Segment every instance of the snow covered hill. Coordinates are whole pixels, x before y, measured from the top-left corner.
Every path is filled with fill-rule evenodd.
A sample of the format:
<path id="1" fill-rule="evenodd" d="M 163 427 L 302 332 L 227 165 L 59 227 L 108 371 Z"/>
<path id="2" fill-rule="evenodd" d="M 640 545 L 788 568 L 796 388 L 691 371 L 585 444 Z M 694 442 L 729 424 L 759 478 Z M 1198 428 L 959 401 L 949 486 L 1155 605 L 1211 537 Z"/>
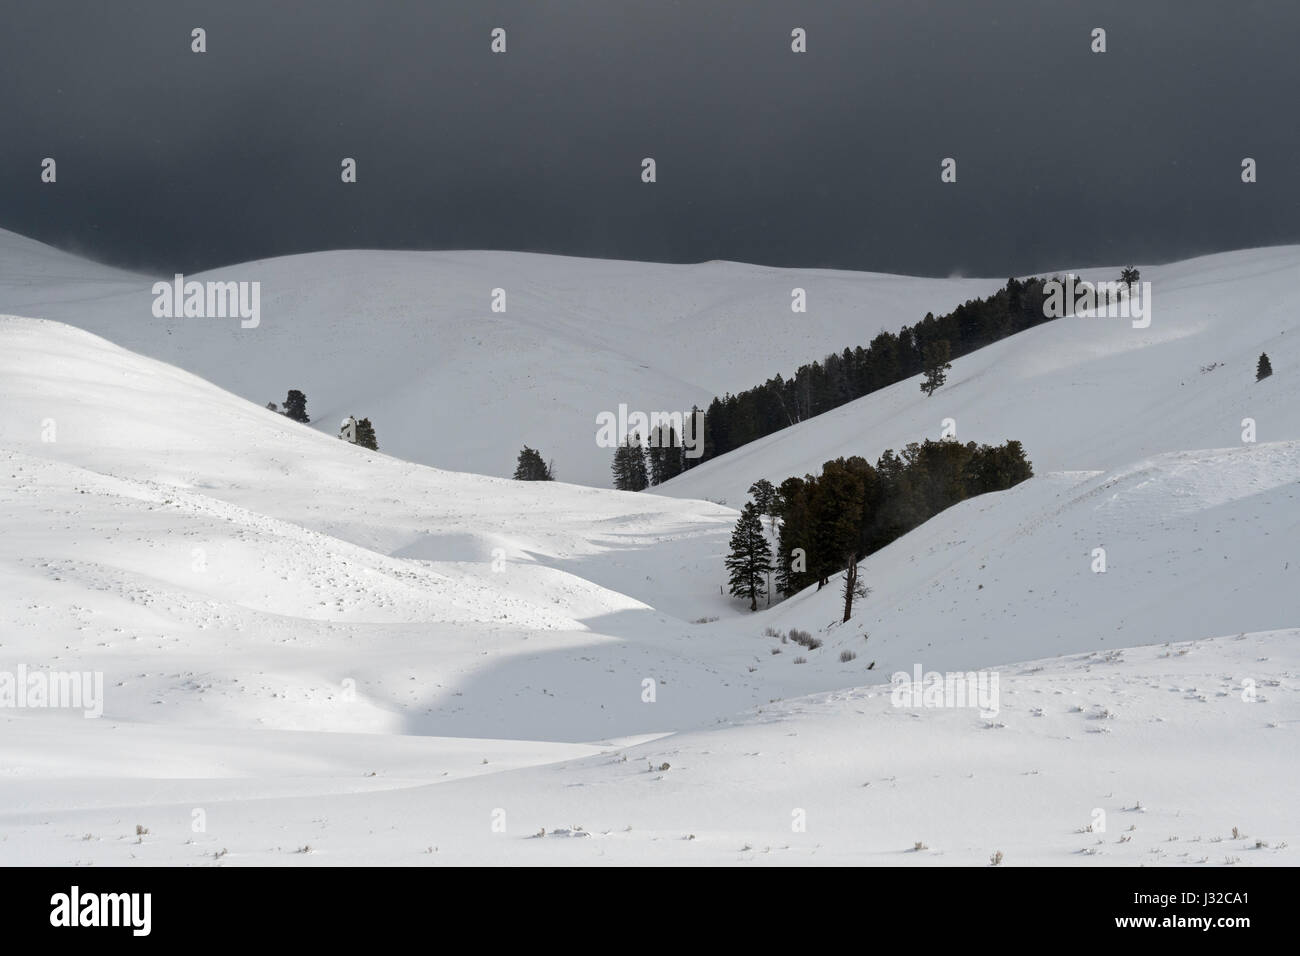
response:
<path id="1" fill-rule="evenodd" d="M 418 392 L 450 423 L 448 464 L 500 446 L 505 474 L 523 441 L 563 458 L 493 415 L 556 397 L 577 407 L 631 372 L 593 359 L 629 344 L 614 333 L 583 352 L 583 322 L 561 296 L 535 333 L 550 351 L 511 350 L 518 371 L 569 358 L 524 401 L 495 363 L 448 360 L 446 379 L 422 378 L 413 338 L 370 339 L 354 363 L 332 343 L 367 280 L 390 302 L 407 295 L 406 336 L 428 290 L 491 288 L 491 261 L 533 270 L 533 290 L 560 286 L 598 311 L 619 302 L 624 332 L 642 320 L 631 298 L 655 295 L 689 327 L 709 311 L 690 269 L 493 254 L 338 253 L 265 262 L 264 329 L 276 269 L 291 272 L 319 311 L 287 320 L 268 352 L 244 344 L 237 320 L 179 320 L 161 336 L 148 309 L 148 282 L 3 235 L 1 301 L 44 302 L 77 322 L 0 317 L 0 863 L 939 863 L 1027 865 L 1292 863 L 1300 825 L 1284 796 L 1300 785 L 1300 614 L 1292 597 L 1300 575 L 1300 425 L 1291 291 L 1300 249 L 1254 250 L 1153 269 L 1155 309 L 1149 330 L 1098 317 L 1060 320 L 962 359 L 932 400 L 908 381 L 702 466 L 653 495 L 453 472 L 355 447 L 334 438 L 334 413 L 319 430 L 266 411 L 260 383 L 301 343 L 302 386 L 311 399 L 394 364 L 376 385 L 395 411 Z M 812 589 L 753 615 L 722 592 L 727 541 L 738 506 L 750 481 L 815 471 L 826 457 L 879 452 L 936 433 L 950 415 L 962 440 L 1022 439 L 1038 475 L 1020 486 L 953 507 L 862 562 L 871 594 L 841 626 L 838 588 Z M 665 369 L 707 391 L 738 387 L 917 316 L 909 313 L 848 335 L 853 300 L 920 301 L 925 280 L 818 273 L 846 302 L 809 354 L 782 336 L 792 272 L 710 263 L 744 287 L 769 272 L 774 334 L 711 372 L 707 345 L 654 355 L 643 380 L 662 385 Z M 86 720 L 77 709 L 3 706 L 3 677 L 20 669 L 102 674 L 102 717 Z M 926 671 L 976 671 L 1002 679 L 997 712 L 896 703 L 890 675 Z M 735 338 L 741 305 L 723 285 L 710 335 Z M 401 453 L 373 406 L 337 408 L 373 417 L 383 449 Z M 1254 356 L 1269 352 L 1275 376 L 1255 384 Z M 518 342 L 514 294 L 499 344 Z M 1257 420 L 1258 442 L 1239 441 L 1243 417 Z M 790 628 L 810 631 L 821 647 L 791 644 Z M 923 306 L 942 310 L 992 283 Z"/>
<path id="2" fill-rule="evenodd" d="M 1060 318 L 956 359 L 944 385 L 929 398 L 919 390 L 919 375 L 711 460 L 664 485 L 660 493 L 722 501 L 739 508 L 752 482 L 764 477 L 774 482 L 820 470 L 823 461 L 858 454 L 873 462 L 888 448 L 899 450 L 909 442 L 942 437 L 944 419 L 953 419 L 958 440 L 998 444 L 1011 437 L 1022 442 L 1037 472 L 1122 468 L 1158 453 L 1241 445 L 1244 418 L 1254 419 L 1258 442 L 1300 439 L 1300 246 L 1231 252 L 1142 270 L 1142 280 L 1151 282 L 1152 317 L 1148 328 L 1134 328 L 1130 319 L 1087 316 Z M 1254 381 L 1259 353 L 1269 354 L 1275 375 L 1261 383 Z M 1083 270 L 1078 274 L 1092 282 L 1113 278 L 1112 270 Z"/>
<path id="3" fill-rule="evenodd" d="M 54 319 L 88 330 L 133 351 L 182 367 L 259 405 L 283 401 L 289 388 L 304 390 L 314 427 L 332 436 L 349 413 L 373 419 L 382 451 L 425 464 L 508 478 L 523 444 L 540 449 L 566 481 L 609 488 L 612 450 L 596 446 L 596 415 L 623 405 L 646 413 L 704 407 L 715 394 L 742 389 L 830 351 L 866 342 L 883 328 L 894 329 L 998 288 L 1004 280 L 937 280 L 825 270 L 790 270 L 723 262 L 681 266 L 501 252 L 329 251 L 248 263 L 190 276 L 186 280 L 261 282 L 259 327 L 243 329 L 239 319 L 153 317 L 153 283 L 174 277 L 138 275 L 93 264 L 8 232 L 0 231 L 0 312 Z M 791 313 L 793 288 L 806 289 L 808 312 Z M 492 312 L 494 289 L 504 289 L 506 312 Z"/>

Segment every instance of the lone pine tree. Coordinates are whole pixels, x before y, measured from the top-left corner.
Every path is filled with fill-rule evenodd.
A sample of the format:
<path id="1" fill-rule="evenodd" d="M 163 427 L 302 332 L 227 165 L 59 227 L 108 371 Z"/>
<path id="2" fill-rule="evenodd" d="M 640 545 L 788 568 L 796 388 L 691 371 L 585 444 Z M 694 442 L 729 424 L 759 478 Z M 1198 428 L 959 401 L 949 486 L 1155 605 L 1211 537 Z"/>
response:
<path id="1" fill-rule="evenodd" d="M 356 444 L 370 450 L 379 451 L 377 441 L 373 426 L 368 418 L 362 418 L 356 422 Z"/>
<path id="2" fill-rule="evenodd" d="M 749 502 L 745 506 L 730 539 L 730 553 L 725 562 L 729 572 L 730 593 L 735 596 L 750 599 L 750 611 L 756 611 L 758 599 L 766 594 L 765 577 L 772 569 L 770 547 L 762 530 L 761 517 L 754 503 Z"/>
<path id="3" fill-rule="evenodd" d="M 553 472 L 543 459 L 539 452 L 525 445 L 519 454 L 515 471 L 513 476 L 516 480 L 539 481 L 546 481 L 553 480 Z"/>
<path id="4" fill-rule="evenodd" d="M 1266 353 L 1261 353 L 1257 366 L 1257 382 L 1272 375 L 1271 363 Z"/>
<path id="5" fill-rule="evenodd" d="M 305 424 L 310 422 L 306 410 L 306 395 L 297 389 L 293 389 L 288 392 L 284 405 L 284 414 L 291 419 Z"/>
<path id="6" fill-rule="evenodd" d="M 923 369 L 925 377 L 919 388 L 929 396 L 946 382 L 946 371 L 951 369 L 950 359 L 950 346 L 946 340 L 941 340 L 925 345 L 923 352 Z"/>

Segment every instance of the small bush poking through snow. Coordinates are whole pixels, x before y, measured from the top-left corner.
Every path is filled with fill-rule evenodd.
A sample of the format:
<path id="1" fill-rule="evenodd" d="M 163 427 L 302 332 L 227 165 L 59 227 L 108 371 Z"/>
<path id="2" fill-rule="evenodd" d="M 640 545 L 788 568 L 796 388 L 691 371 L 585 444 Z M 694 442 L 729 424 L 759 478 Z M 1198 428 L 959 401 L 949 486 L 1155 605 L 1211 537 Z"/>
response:
<path id="1" fill-rule="evenodd" d="M 839 659 L 841 663 L 848 663 L 856 658 L 856 653 L 850 650 L 845 650 L 841 652 Z"/>
<path id="2" fill-rule="evenodd" d="M 793 659 L 793 664 L 803 664 L 807 662 L 807 659 L 801 656 L 798 656 Z"/>
<path id="3" fill-rule="evenodd" d="M 822 646 L 822 640 L 813 637 L 809 632 L 793 628 L 789 632 L 789 640 L 810 650 L 814 650 Z"/>

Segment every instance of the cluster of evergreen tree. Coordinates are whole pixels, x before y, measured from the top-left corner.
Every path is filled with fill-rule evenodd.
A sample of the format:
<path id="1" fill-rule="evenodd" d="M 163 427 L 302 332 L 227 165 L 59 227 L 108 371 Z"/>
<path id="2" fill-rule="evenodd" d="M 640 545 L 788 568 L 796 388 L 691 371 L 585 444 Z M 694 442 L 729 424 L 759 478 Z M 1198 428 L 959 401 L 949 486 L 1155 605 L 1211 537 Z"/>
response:
<path id="1" fill-rule="evenodd" d="M 304 424 L 310 424 L 310 419 L 306 410 L 306 396 L 301 390 L 291 389 L 287 394 L 282 410 L 273 402 L 268 402 L 267 409 Z M 377 438 L 372 422 L 367 418 L 357 419 L 351 416 L 355 424 L 355 444 L 378 452 Z"/>
<path id="2" fill-rule="evenodd" d="M 928 440 L 907 445 L 899 455 L 888 449 L 874 467 L 858 455 L 826 462 L 820 475 L 787 478 L 766 499 L 766 512 L 780 519 L 779 554 L 775 569 L 777 589 L 788 596 L 811 584 L 825 585 L 832 575 L 838 574 L 955 503 L 978 494 L 1007 489 L 1033 475 L 1021 443 L 1012 439 L 1000 446 Z M 860 587 L 855 576 L 847 584 L 850 594 Z M 846 597 L 846 616 L 851 607 Z"/>
<path id="3" fill-rule="evenodd" d="M 517 461 L 517 466 L 513 476 L 514 480 L 543 481 L 549 481 L 554 480 L 553 462 L 548 464 L 537 450 L 525 446 L 520 452 Z"/>
<path id="4" fill-rule="evenodd" d="M 682 473 L 690 465 L 674 427 L 662 426 L 655 429 L 651 440 L 643 444 L 638 433 L 634 434 L 615 450 L 612 468 L 615 489 L 639 492 L 650 486 L 660 484 Z"/>
<path id="5" fill-rule="evenodd" d="M 646 457 L 638 435 L 633 435 L 615 450 L 612 471 L 615 489 L 627 491 L 640 491 L 649 486 L 649 475 Z"/>
<path id="6" fill-rule="evenodd" d="M 689 464 L 694 465 L 919 373 L 928 375 L 923 387 L 930 394 L 943 383 L 943 374 L 950 360 L 1049 320 L 1043 309 L 1045 279 L 1035 277 L 1025 280 L 1009 279 L 1005 287 L 987 298 L 967 301 L 945 316 L 926 315 L 921 321 L 896 333 L 881 331 L 866 348 L 847 349 L 802 367 L 788 380 L 777 375 L 762 385 L 712 400 L 707 410 L 703 456 Z"/>

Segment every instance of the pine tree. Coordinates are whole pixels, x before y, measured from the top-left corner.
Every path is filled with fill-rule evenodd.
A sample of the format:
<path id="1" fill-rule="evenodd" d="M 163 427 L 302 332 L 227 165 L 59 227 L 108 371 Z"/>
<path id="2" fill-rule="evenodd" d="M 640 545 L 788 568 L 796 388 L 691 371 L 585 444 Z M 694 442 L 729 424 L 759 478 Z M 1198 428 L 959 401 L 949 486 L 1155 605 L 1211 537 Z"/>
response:
<path id="1" fill-rule="evenodd" d="M 645 456 L 638 435 L 634 435 L 616 449 L 612 469 L 615 489 L 627 491 L 642 491 L 649 485 Z"/>
<path id="2" fill-rule="evenodd" d="M 546 481 L 553 480 L 553 470 L 543 459 L 539 452 L 527 446 L 520 451 L 517 461 L 517 466 L 513 476 L 515 480 L 538 481 Z"/>
<path id="3" fill-rule="evenodd" d="M 628 486 L 626 490 L 635 491 L 641 491 L 649 486 L 649 480 L 644 450 L 638 434 L 634 434 L 627 445 L 627 466 Z"/>
<path id="4" fill-rule="evenodd" d="M 1271 363 L 1266 353 L 1261 353 L 1257 366 L 1257 382 L 1262 380 L 1273 374 Z"/>
<path id="5" fill-rule="evenodd" d="M 615 450 L 611 470 L 615 489 L 628 491 L 628 464 L 627 443 L 617 445 Z"/>
<path id="6" fill-rule="evenodd" d="M 368 418 L 363 418 L 357 421 L 356 428 L 356 445 L 378 452 L 378 447 L 377 440 L 373 426 Z"/>
<path id="7" fill-rule="evenodd" d="M 729 573 L 730 593 L 735 596 L 750 599 L 750 611 L 757 611 L 757 600 L 766 594 L 765 575 L 772 570 L 770 547 L 762 529 L 760 514 L 753 502 L 748 502 L 739 518 L 730 540 L 731 551 L 725 563 Z"/>
<path id="8" fill-rule="evenodd" d="M 807 482 L 803 479 L 793 477 L 783 481 L 777 493 L 780 504 L 779 559 L 777 566 L 777 588 L 783 594 L 790 596 L 809 584 L 811 578 L 806 566 L 806 553 L 811 535 L 809 529 L 810 520 L 807 496 Z"/>
<path id="9" fill-rule="evenodd" d="M 649 443 L 645 453 L 648 467 L 649 485 L 658 485 L 664 478 L 666 449 L 664 445 L 667 435 L 666 429 L 662 427 L 657 427 L 651 430 Z"/>
<path id="10" fill-rule="evenodd" d="M 1129 266 L 1122 269 L 1119 281 L 1130 288 L 1135 284 L 1140 281 L 1140 272 L 1135 266 Z"/>
<path id="11" fill-rule="evenodd" d="M 278 407 L 276 403 L 272 402 L 268 402 L 266 408 L 274 412 L 278 412 Z"/>
<path id="12" fill-rule="evenodd" d="M 667 444 L 662 450 L 661 466 L 662 470 L 659 483 L 670 480 L 683 472 L 686 467 L 683 447 L 674 428 L 670 425 L 667 430 Z"/>
<path id="13" fill-rule="evenodd" d="M 923 352 L 923 367 L 925 378 L 919 388 L 929 396 L 946 382 L 946 371 L 951 369 L 950 359 L 950 346 L 946 340 L 941 340 L 926 345 Z"/>
<path id="14" fill-rule="evenodd" d="M 776 489 L 768 479 L 760 479 L 749 487 L 748 493 L 753 499 L 761 515 L 776 516 L 776 502 L 777 494 Z"/>
<path id="15" fill-rule="evenodd" d="M 651 437 L 645 452 L 649 473 L 649 485 L 658 485 L 678 475 L 684 470 L 683 457 L 684 451 L 680 444 L 674 427 L 661 425 L 652 430 Z"/>
<path id="16" fill-rule="evenodd" d="M 303 392 L 293 389 L 288 392 L 284 405 L 284 414 L 291 419 L 305 424 L 310 422 L 306 410 L 306 397 Z"/>

